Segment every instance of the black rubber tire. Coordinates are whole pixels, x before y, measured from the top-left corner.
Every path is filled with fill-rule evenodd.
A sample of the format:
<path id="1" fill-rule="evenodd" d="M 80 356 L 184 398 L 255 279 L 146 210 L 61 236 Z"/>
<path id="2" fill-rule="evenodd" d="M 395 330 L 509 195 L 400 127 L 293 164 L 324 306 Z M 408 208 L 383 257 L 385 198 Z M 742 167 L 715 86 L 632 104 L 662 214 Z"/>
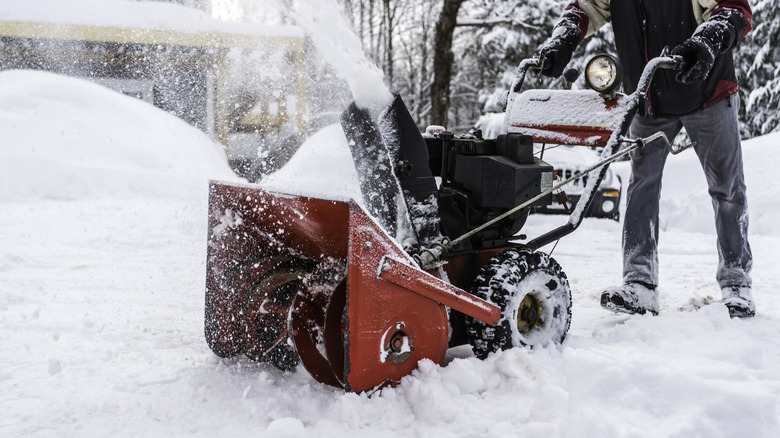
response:
<path id="1" fill-rule="evenodd" d="M 561 345 L 569 329 L 571 320 L 571 293 L 568 280 L 558 263 L 546 254 L 521 248 L 507 250 L 495 256 L 482 268 L 472 287 L 472 294 L 496 305 L 501 309 L 501 319 L 494 327 L 466 315 L 465 322 L 466 334 L 476 356 L 484 360 L 490 353 L 515 347 L 525 347 L 546 346 L 552 344 Z"/>

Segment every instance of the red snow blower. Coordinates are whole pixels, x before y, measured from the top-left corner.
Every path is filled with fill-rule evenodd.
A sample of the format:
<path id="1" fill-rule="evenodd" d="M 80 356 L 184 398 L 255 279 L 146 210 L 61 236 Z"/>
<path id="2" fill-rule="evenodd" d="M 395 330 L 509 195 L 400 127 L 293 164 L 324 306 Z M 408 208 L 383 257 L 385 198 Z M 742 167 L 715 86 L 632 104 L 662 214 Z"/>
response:
<path id="1" fill-rule="evenodd" d="M 500 349 L 561 343 L 568 332 L 571 316 L 571 294 L 567 278 L 558 263 L 538 249 L 576 230 L 610 163 L 663 134 L 646 139 L 626 139 L 625 134 L 656 68 L 673 68 L 673 58 L 656 58 L 647 65 L 637 93 L 627 96 L 614 92 L 621 79 L 617 60 L 603 54 L 590 61 L 586 72 L 592 91 L 531 90 L 519 92 L 527 70 L 538 66 L 535 58 L 522 62 L 509 94 L 503 132 L 496 140 L 443 132 L 422 135 L 398 96 L 375 123 L 367 111 L 353 104 L 340 118 L 360 177 L 363 202 L 314 198 L 266 191 L 257 185 L 210 182 L 205 334 L 209 347 L 220 357 L 244 355 L 289 371 L 302 364 L 317 381 L 356 392 L 393 384 L 412 372 L 422 358 L 441 364 L 449 347 L 469 344 L 480 359 Z M 566 224 L 528 241 L 520 232 L 532 207 L 552 204 L 554 192 L 582 174 L 556 183 L 552 167 L 534 155 L 534 142 L 603 147 L 602 160 L 585 172 L 596 171 Z"/>

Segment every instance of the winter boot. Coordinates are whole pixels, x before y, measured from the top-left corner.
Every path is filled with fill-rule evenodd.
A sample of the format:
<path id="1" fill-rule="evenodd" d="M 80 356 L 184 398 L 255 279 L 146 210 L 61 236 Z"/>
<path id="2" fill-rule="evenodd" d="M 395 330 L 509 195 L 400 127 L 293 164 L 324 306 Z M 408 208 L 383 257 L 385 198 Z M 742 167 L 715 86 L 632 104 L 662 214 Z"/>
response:
<path id="1" fill-rule="evenodd" d="M 613 311 L 634 314 L 644 314 L 649 311 L 652 315 L 657 315 L 659 311 L 659 294 L 655 287 L 651 285 L 639 282 L 627 282 L 623 285 L 609 288 L 602 292 L 600 301 L 603 308 Z"/>
<path id="2" fill-rule="evenodd" d="M 723 303 L 727 307 L 731 318 L 735 318 L 753 317 L 755 314 L 755 305 L 753 300 L 751 287 L 739 286 L 728 286 L 722 288 Z"/>

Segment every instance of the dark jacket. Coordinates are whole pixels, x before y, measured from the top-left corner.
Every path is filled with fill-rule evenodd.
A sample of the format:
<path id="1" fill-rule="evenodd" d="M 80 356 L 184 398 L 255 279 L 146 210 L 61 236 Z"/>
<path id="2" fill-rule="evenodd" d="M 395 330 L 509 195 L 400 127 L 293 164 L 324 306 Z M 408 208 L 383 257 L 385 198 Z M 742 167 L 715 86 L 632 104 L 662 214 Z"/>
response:
<path id="1" fill-rule="evenodd" d="M 582 38 L 594 32 L 609 20 L 612 24 L 617 52 L 624 68 L 623 88 L 626 93 L 634 92 L 641 73 L 648 60 L 658 56 L 665 47 L 672 49 L 693 35 L 699 26 L 709 20 L 720 20 L 727 24 L 730 33 L 724 42 L 723 49 L 717 54 L 713 68 L 705 80 L 689 85 L 683 85 L 675 80 L 675 72 L 666 70 L 657 72 L 651 84 L 648 95 L 650 116 L 673 115 L 683 115 L 703 109 L 738 91 L 732 53 L 735 44 L 751 30 L 752 11 L 747 0 L 572 0 L 564 11 L 561 21 L 569 25 L 575 24 L 580 28 Z"/>

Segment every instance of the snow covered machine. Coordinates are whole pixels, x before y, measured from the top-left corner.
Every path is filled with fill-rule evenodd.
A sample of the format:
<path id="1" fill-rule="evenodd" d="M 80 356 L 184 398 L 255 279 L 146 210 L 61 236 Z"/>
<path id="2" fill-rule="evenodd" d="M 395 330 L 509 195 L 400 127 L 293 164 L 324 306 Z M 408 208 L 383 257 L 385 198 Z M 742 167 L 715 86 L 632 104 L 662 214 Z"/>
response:
<path id="1" fill-rule="evenodd" d="M 441 364 L 449 347 L 468 344 L 481 359 L 500 349 L 561 343 L 570 327 L 571 295 L 568 280 L 557 262 L 539 249 L 576 229 L 611 161 L 652 139 L 625 139 L 629 123 L 644 99 L 643 91 L 627 96 L 615 93 L 614 84 L 620 82 L 619 62 L 604 55 L 589 62 L 586 74 L 592 90 L 520 90 L 527 69 L 537 66 L 534 59 L 523 61 L 508 98 L 503 134 L 492 140 L 473 135 L 457 136 L 441 129 L 421 135 L 399 97 L 374 121 L 368 111 L 354 104 L 342 114 L 342 124 L 360 179 L 363 200 L 323 199 L 267 191 L 257 186 L 212 181 L 210 187 L 205 319 L 205 337 L 212 351 L 220 357 L 243 355 L 292 371 L 301 363 L 317 381 L 357 392 L 393 384 L 412 372 L 423 358 Z M 556 181 L 552 167 L 534 154 L 534 142 L 603 147 L 602 160 L 590 169 L 597 176 L 589 178 L 579 203 L 565 224 L 529 241 L 521 231 L 531 207 L 551 204 L 554 192 L 569 181 Z M 646 90 L 655 68 L 673 66 L 672 58 L 658 58 L 650 62 L 638 90 Z"/>

